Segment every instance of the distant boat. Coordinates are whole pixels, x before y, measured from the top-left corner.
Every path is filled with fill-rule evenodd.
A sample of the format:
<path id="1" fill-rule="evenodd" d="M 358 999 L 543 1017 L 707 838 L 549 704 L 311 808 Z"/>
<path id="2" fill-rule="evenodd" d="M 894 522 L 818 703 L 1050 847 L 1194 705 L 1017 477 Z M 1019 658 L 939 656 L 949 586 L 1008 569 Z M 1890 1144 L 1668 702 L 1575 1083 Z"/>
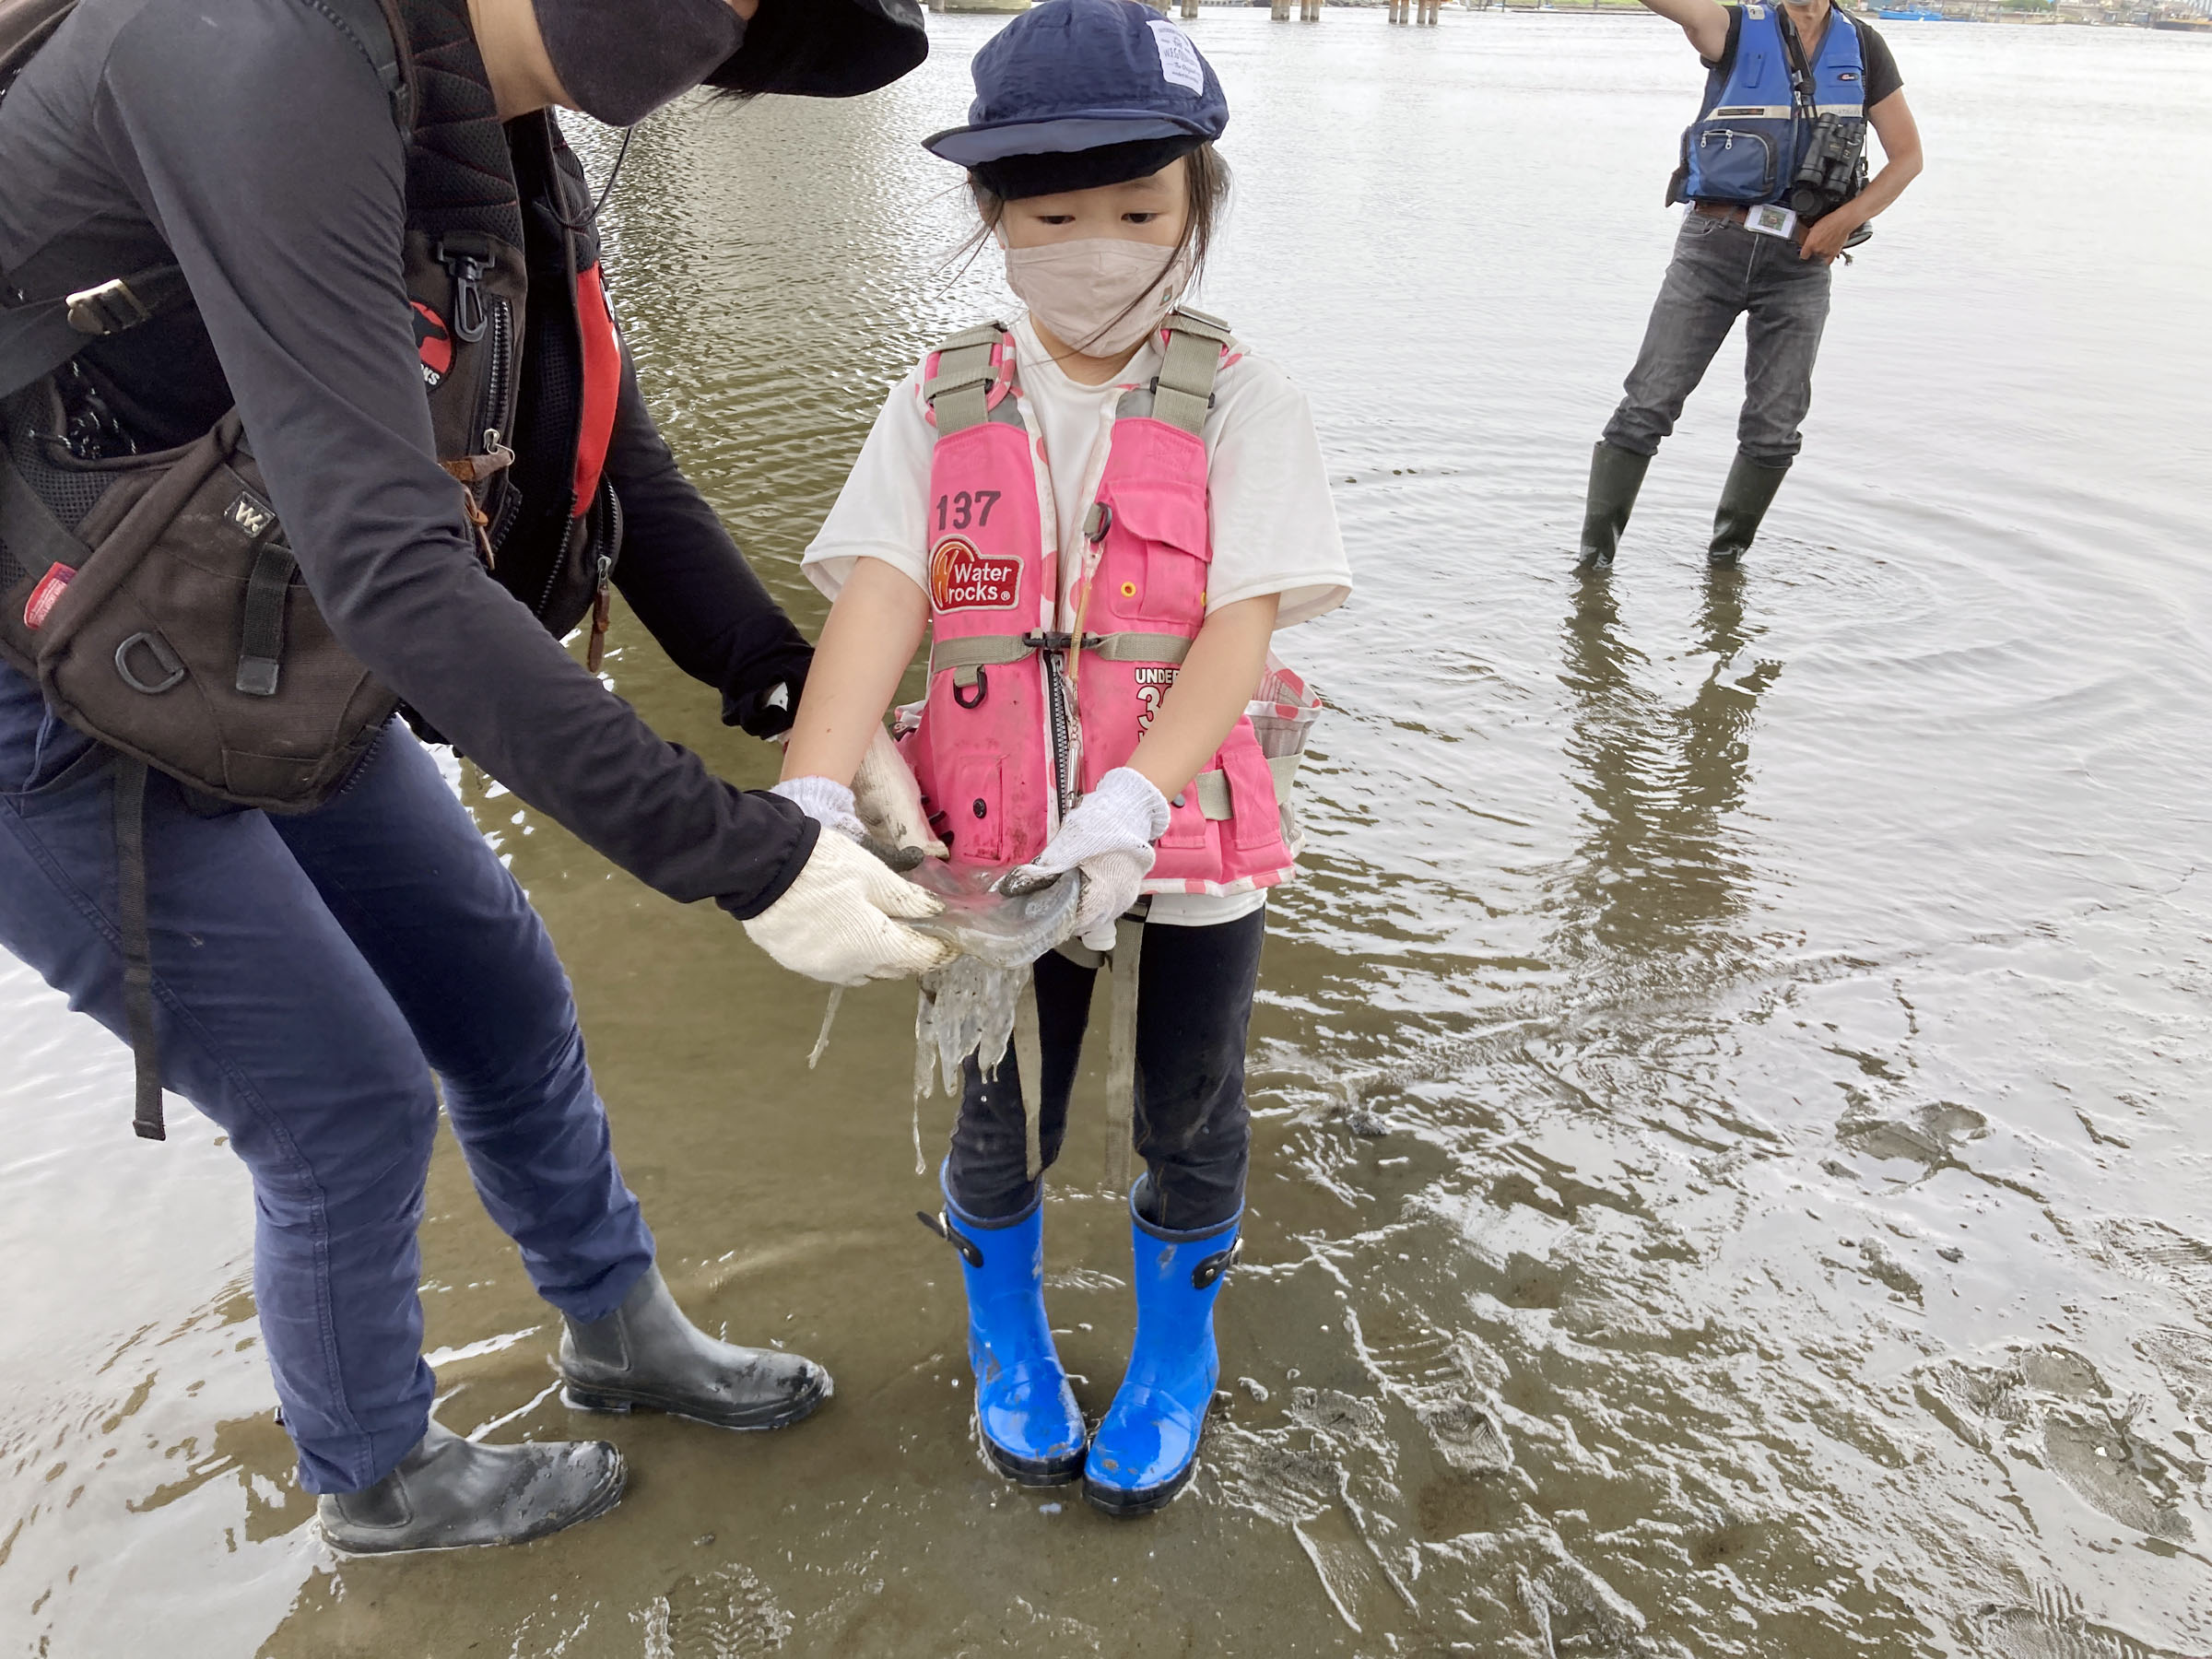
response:
<path id="1" fill-rule="evenodd" d="M 1884 20 L 1944 21 L 1944 14 L 1939 7 L 1922 5 L 1909 5 L 1880 9 L 1877 15 Z"/>

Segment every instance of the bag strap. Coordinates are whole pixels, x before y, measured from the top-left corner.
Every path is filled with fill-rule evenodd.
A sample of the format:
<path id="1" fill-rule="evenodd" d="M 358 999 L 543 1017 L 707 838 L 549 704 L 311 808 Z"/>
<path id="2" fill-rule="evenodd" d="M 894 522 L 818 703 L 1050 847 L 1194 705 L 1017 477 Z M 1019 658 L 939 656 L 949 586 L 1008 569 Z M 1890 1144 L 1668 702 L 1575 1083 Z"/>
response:
<path id="1" fill-rule="evenodd" d="M 271 698 L 278 689 L 284 645 L 284 622 L 288 594 L 298 568 L 296 557 L 281 539 L 274 534 L 260 547 L 248 578 L 242 613 L 241 641 L 234 684 L 237 690 L 247 695 Z"/>
<path id="2" fill-rule="evenodd" d="M 35 575 L 55 564 L 79 571 L 88 556 L 88 547 L 65 527 L 24 480 L 5 443 L 0 443 L 0 549 L 28 575 Z"/>
<path id="3" fill-rule="evenodd" d="M 1005 333 L 1004 325 L 994 320 L 963 330 L 944 341 L 937 349 L 937 373 L 925 382 L 923 393 L 935 417 L 938 438 L 986 421 L 989 416 L 988 394 L 997 376 L 992 359 Z"/>
<path id="4" fill-rule="evenodd" d="M 155 1026 L 147 900 L 145 821 L 148 768 L 144 760 L 118 752 L 113 766 L 113 816 L 118 861 L 118 927 L 124 959 L 124 998 L 127 1038 L 134 1054 L 135 1078 L 134 1132 L 141 1138 L 159 1141 L 166 1138 Z"/>

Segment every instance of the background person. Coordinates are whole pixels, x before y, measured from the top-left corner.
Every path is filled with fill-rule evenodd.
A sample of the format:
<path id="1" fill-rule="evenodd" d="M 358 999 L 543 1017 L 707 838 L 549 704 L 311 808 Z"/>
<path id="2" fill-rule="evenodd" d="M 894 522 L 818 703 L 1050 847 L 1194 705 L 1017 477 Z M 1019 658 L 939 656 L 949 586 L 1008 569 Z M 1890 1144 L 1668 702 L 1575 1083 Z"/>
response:
<path id="1" fill-rule="evenodd" d="M 994 1463 L 1026 1486 L 1083 1478 L 1088 1500 L 1119 1515 L 1158 1510 L 1188 1482 L 1218 1373 L 1212 1307 L 1236 1243 L 1250 1155 L 1243 1054 L 1271 885 L 1293 874 L 1275 785 L 1246 716 L 1277 629 L 1324 614 L 1349 594 L 1349 574 L 1306 400 L 1279 372 L 1208 320 L 1173 310 L 1201 266 L 1227 194 L 1227 171 L 1211 146 L 1229 118 L 1218 80 L 1181 29 L 1135 0 L 1056 0 L 1017 17 L 976 55 L 971 124 L 927 139 L 933 152 L 961 166 L 1026 314 L 958 335 L 894 388 L 804 567 L 834 601 L 784 761 L 786 784 L 830 826 L 851 818 L 847 787 L 926 628 L 932 636 L 928 701 L 905 748 L 956 865 L 1082 875 L 1077 929 L 1094 945 L 1112 945 L 1125 912 L 1144 914 L 1139 959 L 1135 1145 L 1147 1170 L 1129 1196 L 1138 1323 L 1127 1373 L 1090 1436 L 1053 1346 L 1042 1300 L 1041 1181 L 1030 1175 L 1018 1067 L 1010 1053 L 987 1082 L 971 1058 L 943 1181 L 945 1227 L 962 1254 L 978 1423 Z M 1059 1153 L 1099 958 L 1046 954 L 1033 968 L 1041 1038 L 1041 1163 Z M 1076 731 L 1054 712 L 1072 695 Z"/>
<path id="2" fill-rule="evenodd" d="M 1609 568 L 1650 461 L 1739 315 L 1747 317 L 1746 395 L 1738 424 L 1738 452 L 1723 489 L 1708 559 L 1732 566 L 1748 547 L 1803 440 L 1799 426 L 1810 406 L 1812 371 L 1830 305 L 1832 261 L 1870 220 L 1896 199 L 1922 169 L 1921 144 L 1889 48 L 1868 26 L 1822 0 L 1724 6 L 1714 0 L 1642 0 L 1653 10 L 1680 25 L 1709 70 L 1699 120 L 1689 127 L 1666 200 L 1690 204 L 1623 398 L 1594 452 L 1579 557 L 1583 570 Z M 1861 160 L 1866 126 L 1880 139 L 1886 163 L 1869 182 Z"/>
<path id="3" fill-rule="evenodd" d="M 562 103 L 624 124 L 706 79 L 739 91 L 857 92 L 896 77 L 926 50 L 912 0 L 401 0 L 407 75 L 394 76 L 382 12 L 340 0 L 82 0 L 0 101 L 0 255 L 14 325 L 58 297 L 173 259 L 185 290 L 151 320 L 88 345 L 64 380 L 69 438 L 32 441 L 22 399 L 9 404 L 10 453 L 34 468 L 192 441 L 234 404 L 309 592 L 344 646 L 491 775 L 672 899 L 717 900 L 787 961 L 841 982 L 920 970 L 941 954 L 889 917 L 915 906 L 912 890 L 782 799 L 738 792 L 651 731 L 557 642 L 616 583 L 679 665 L 722 692 L 726 718 L 765 736 L 785 724 L 810 654 L 658 437 L 601 294 L 591 195 L 547 110 Z M 803 1358 L 713 1341 L 686 1321 L 654 1267 L 654 1242 L 616 1164 L 564 974 L 537 917 L 415 739 L 394 723 L 327 805 L 287 818 L 205 799 L 155 776 L 142 815 L 161 1079 L 218 1123 L 255 1183 L 255 1299 L 285 1421 L 332 1542 L 369 1552 L 524 1539 L 599 1512 L 620 1496 L 622 1459 L 604 1442 L 476 1445 L 430 1423 L 415 1241 L 442 1084 L 444 1106 L 482 1199 L 565 1323 L 559 1364 L 574 1406 L 656 1408 L 729 1427 L 771 1428 L 805 1417 L 830 1394 L 827 1373 Z M 0 665 L 0 941 L 112 1030 L 125 1029 L 115 755 L 62 722 L 19 669 Z"/>

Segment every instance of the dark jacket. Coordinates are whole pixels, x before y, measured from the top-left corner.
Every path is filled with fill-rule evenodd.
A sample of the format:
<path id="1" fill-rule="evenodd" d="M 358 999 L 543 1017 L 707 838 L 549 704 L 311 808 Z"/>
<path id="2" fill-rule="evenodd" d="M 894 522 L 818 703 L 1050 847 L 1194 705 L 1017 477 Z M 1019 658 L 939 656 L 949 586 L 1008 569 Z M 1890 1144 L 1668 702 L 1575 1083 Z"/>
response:
<path id="1" fill-rule="evenodd" d="M 194 438 L 235 402 L 309 588 L 339 639 L 393 690 L 491 775 L 660 891 L 683 901 L 712 896 L 739 915 L 755 914 L 787 888 L 814 844 L 815 825 L 780 798 L 734 789 L 606 693 L 483 568 L 453 481 L 438 465 L 402 264 L 406 156 L 390 103 L 369 63 L 311 0 L 85 0 L 0 102 L 0 270 L 19 299 L 59 292 L 174 257 L 189 282 L 194 306 L 88 348 L 79 359 L 124 423 L 148 449 Z M 765 735 L 782 720 L 762 700 L 780 682 L 794 704 L 809 651 L 668 453 L 626 362 L 607 467 L 627 525 L 616 584 L 678 666 L 723 693 L 726 717 Z M 548 114 L 507 124 L 526 229 L 588 212 L 582 175 Z M 569 293 L 560 284 L 535 284 L 524 346 L 525 406 L 574 402 L 553 331 L 574 324 L 536 297 Z M 515 470 L 562 478 L 571 459 L 551 439 L 521 454 Z"/>

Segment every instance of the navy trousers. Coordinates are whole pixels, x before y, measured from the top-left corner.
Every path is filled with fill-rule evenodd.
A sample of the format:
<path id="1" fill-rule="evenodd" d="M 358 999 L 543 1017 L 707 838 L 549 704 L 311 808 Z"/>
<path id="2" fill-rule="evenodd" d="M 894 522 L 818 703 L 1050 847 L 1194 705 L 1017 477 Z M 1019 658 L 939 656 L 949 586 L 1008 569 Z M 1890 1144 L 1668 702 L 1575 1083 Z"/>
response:
<path id="1" fill-rule="evenodd" d="M 1265 909 L 1230 923 L 1206 926 L 1149 925 L 1143 930 L 1139 973 L 1133 1141 L 1148 1174 L 1140 1201 L 1154 1224 L 1174 1230 L 1198 1230 L 1229 1220 L 1241 1208 L 1249 1162 L 1250 1120 L 1244 1088 L 1244 1054 L 1266 922 Z M 1026 1125 L 1017 1061 L 1011 1048 L 990 1080 L 970 1058 L 947 1167 L 947 1183 L 955 1205 L 980 1220 L 1019 1215 L 1038 1194 L 1026 1168 Z M 1043 1077 L 1039 1103 L 1041 1164 L 1050 1169 L 1064 1144 L 1069 1103 L 1088 1017 L 1096 972 L 1050 952 L 1034 966 Z"/>
<path id="2" fill-rule="evenodd" d="M 315 813 L 283 817 L 240 809 L 202 816 L 159 773 L 148 783 L 147 853 L 156 1015 L 163 1083 L 218 1124 L 251 1172 L 256 1196 L 255 1294 L 264 1339 L 305 1487 L 315 1493 L 355 1490 L 382 1478 L 424 1433 L 434 1382 L 420 1355 L 418 1227 L 441 1085 L 445 1110 L 487 1211 L 516 1242 L 538 1291 L 564 1313 L 587 1321 L 610 1313 L 653 1261 L 653 1241 L 615 1162 L 565 975 L 540 921 L 419 745 L 395 722 L 340 794 Z M 34 686 L 0 665 L 0 943 L 112 1032 L 124 1030 L 110 754 L 49 715 Z M 122 1091 L 117 1094 L 115 1156 L 161 1157 L 159 1146 L 134 1140 Z"/>

